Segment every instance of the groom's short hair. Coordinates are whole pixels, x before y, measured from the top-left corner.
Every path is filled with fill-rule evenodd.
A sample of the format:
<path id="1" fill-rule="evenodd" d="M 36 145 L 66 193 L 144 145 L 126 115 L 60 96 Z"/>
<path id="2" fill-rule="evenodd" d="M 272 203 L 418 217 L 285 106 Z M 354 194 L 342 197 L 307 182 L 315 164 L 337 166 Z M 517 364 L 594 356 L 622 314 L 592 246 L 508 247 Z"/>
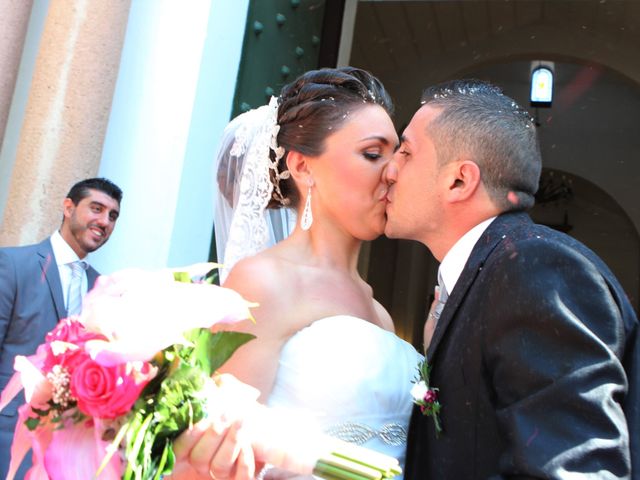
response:
<path id="1" fill-rule="evenodd" d="M 421 104 L 441 109 L 441 113 L 429 124 L 429 135 L 433 142 L 441 165 L 454 160 L 462 155 L 468 157 L 479 166 L 483 183 L 494 203 L 503 211 L 531 208 L 534 202 L 534 196 L 538 188 L 541 166 L 541 157 L 535 124 L 530 114 L 496 86 L 480 80 L 455 80 L 428 88 L 423 92 Z M 507 196 L 510 191 L 519 197 L 516 205 Z"/>

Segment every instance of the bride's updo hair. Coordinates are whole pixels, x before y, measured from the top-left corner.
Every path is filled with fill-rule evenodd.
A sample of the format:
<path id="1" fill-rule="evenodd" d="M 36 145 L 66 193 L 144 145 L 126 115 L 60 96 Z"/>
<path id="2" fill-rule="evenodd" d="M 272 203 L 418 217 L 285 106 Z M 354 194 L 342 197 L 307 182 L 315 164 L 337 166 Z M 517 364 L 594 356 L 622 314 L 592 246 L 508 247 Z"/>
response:
<path id="1" fill-rule="evenodd" d="M 278 170 L 280 174 L 287 169 L 286 160 L 289 151 L 296 151 L 309 156 L 318 156 L 324 151 L 326 138 L 341 128 L 351 114 L 364 106 L 373 104 L 381 106 L 391 115 L 393 111 L 393 104 L 388 94 L 380 81 L 367 71 L 352 67 L 335 68 L 325 68 L 306 72 L 293 82 L 283 87 L 279 99 L 277 122 L 280 128 L 277 137 L 277 145 L 285 149 L 285 154 L 278 162 Z M 292 177 L 279 179 L 272 171 L 272 181 L 278 181 L 281 194 L 288 206 L 296 207 L 299 203 L 300 196 Z M 283 206 L 282 199 L 274 194 L 267 208 L 279 208 Z M 275 159 L 274 151 L 270 150 L 271 159 Z"/>

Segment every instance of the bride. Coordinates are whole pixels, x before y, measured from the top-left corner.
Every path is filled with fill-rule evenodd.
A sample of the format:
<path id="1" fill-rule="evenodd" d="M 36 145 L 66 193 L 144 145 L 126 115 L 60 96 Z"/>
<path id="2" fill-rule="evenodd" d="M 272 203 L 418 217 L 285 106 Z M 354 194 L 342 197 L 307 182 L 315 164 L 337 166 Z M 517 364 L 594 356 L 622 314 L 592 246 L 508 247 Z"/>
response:
<path id="1" fill-rule="evenodd" d="M 372 289 L 358 274 L 357 261 L 362 241 L 375 239 L 384 232 L 387 188 L 382 175 L 399 141 L 390 117 L 393 105 L 381 82 L 364 70 L 347 67 L 309 71 L 287 86 L 270 104 L 237 117 L 226 129 L 218 161 L 217 176 L 220 193 L 216 229 L 219 258 L 223 258 L 226 269 L 222 273 L 224 284 L 260 305 L 254 309 L 255 323 L 246 322 L 242 329 L 258 337 L 238 350 L 222 370 L 259 389 L 261 403 L 305 412 L 315 418 L 330 435 L 370 448 L 403 460 L 412 401 L 409 393 L 420 356 L 411 345 L 397 337 L 389 313 L 374 299 Z M 203 452 L 204 437 L 189 457 L 193 466 L 207 477 L 214 463 L 193 460 Z"/>

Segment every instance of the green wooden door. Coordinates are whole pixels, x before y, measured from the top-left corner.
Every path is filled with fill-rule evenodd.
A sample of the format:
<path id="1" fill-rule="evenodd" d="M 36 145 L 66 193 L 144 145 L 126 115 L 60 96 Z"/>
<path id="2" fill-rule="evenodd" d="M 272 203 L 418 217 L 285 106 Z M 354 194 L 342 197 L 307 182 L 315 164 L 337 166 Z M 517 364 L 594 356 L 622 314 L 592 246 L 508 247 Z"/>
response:
<path id="1" fill-rule="evenodd" d="M 271 95 L 277 95 L 282 87 L 307 70 L 318 68 L 326 0 L 251 0 L 244 39 L 243 50 L 233 107 L 233 116 L 267 103 Z"/>

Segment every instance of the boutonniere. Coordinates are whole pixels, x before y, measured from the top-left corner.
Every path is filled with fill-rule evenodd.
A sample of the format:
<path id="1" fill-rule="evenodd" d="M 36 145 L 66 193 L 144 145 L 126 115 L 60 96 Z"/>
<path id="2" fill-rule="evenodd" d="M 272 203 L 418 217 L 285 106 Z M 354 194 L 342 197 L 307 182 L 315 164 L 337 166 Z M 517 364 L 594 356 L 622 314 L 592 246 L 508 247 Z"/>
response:
<path id="1" fill-rule="evenodd" d="M 441 408 L 438 398 L 438 388 L 430 386 L 429 376 L 431 368 L 425 358 L 418 366 L 418 376 L 411 391 L 411 395 L 414 403 L 420 407 L 421 413 L 425 416 L 429 416 L 433 418 L 435 427 L 436 437 L 439 437 L 442 431 L 439 415 Z"/>

